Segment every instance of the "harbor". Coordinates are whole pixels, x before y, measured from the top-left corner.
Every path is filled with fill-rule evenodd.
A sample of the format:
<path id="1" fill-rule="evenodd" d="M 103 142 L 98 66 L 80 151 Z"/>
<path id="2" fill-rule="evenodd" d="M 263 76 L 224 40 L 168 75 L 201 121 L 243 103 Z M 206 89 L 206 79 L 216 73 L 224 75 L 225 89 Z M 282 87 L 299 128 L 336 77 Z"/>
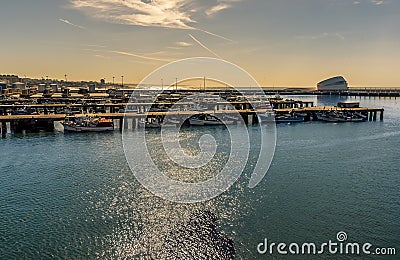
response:
<path id="1" fill-rule="evenodd" d="M 219 92 L 215 91 L 210 94 L 200 93 L 200 98 L 183 100 L 196 93 L 186 91 L 165 93 L 158 95 L 155 101 L 151 101 L 152 93 L 146 91 L 134 99 L 123 102 L 119 100 L 89 100 L 85 99 L 79 100 L 48 100 L 44 103 L 32 102 L 32 100 L 24 100 L 20 102 L 1 102 L 0 109 L 1 137 L 5 137 L 7 133 L 37 132 L 42 131 L 49 132 L 54 131 L 54 122 L 63 121 L 67 118 L 74 120 L 84 117 L 109 119 L 113 121 L 115 128 L 121 130 L 125 128 L 133 129 L 143 126 L 155 128 L 161 127 L 165 117 L 175 118 L 176 124 L 190 125 L 190 121 L 179 122 L 180 118 L 214 116 L 221 116 L 239 114 L 244 123 L 249 125 L 262 123 L 266 113 L 273 114 L 275 123 L 289 123 L 313 121 L 336 122 L 357 122 L 383 120 L 384 116 L 384 108 L 359 107 L 359 102 L 343 103 L 327 106 L 314 106 L 314 102 L 301 100 L 284 99 L 279 96 L 270 96 L 265 100 L 265 96 L 254 93 L 246 98 L 236 93 Z M 232 123 L 240 122 L 239 118 L 231 118 Z M 204 125 L 209 125 L 206 120 Z"/>

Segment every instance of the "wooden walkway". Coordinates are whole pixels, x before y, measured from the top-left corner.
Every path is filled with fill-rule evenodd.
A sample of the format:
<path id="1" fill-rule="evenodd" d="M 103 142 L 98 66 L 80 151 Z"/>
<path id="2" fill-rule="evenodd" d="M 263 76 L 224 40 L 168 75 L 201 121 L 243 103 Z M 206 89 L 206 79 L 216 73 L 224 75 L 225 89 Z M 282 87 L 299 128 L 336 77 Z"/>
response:
<path id="1" fill-rule="evenodd" d="M 232 114 L 236 113 L 245 114 L 264 113 L 268 110 L 264 109 L 247 109 L 243 110 L 215 110 L 195 111 L 191 110 L 183 111 L 162 111 L 142 113 L 135 112 L 119 113 L 108 113 L 86 114 L 79 114 L 73 115 L 77 117 L 86 115 L 103 117 L 113 119 L 120 119 L 124 117 L 135 118 L 153 117 L 171 115 L 181 115 L 204 114 Z M 385 109 L 381 108 L 343 108 L 332 106 L 321 106 L 317 107 L 290 108 L 278 109 L 274 109 L 275 114 L 287 114 L 291 112 L 302 113 L 316 113 L 334 111 L 361 112 L 359 113 L 375 113 L 380 112 L 382 116 Z M 7 122 L 16 120 L 35 119 L 46 119 L 56 121 L 64 120 L 64 118 L 68 115 L 64 114 L 42 114 L 38 115 L 6 115 L 0 116 L 0 122 Z"/>

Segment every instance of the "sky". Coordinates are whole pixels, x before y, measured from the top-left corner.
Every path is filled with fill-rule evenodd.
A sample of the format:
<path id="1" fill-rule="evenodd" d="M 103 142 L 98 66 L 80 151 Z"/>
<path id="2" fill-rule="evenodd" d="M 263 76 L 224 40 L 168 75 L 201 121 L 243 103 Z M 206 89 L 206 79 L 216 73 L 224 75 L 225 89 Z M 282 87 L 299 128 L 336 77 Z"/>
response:
<path id="1" fill-rule="evenodd" d="M 327 77 L 343 75 L 351 86 L 400 87 L 400 1 L 396 0 L 174 0 L 2 0 L 0 4 L 0 74 L 16 74 L 23 77 L 64 79 L 65 74 L 68 80 L 99 80 L 104 77 L 107 82 L 120 82 L 123 74 L 124 82 L 138 83 L 151 72 L 161 66 L 176 60 L 193 57 L 215 57 L 234 63 L 249 72 L 262 86 L 311 87 Z"/>

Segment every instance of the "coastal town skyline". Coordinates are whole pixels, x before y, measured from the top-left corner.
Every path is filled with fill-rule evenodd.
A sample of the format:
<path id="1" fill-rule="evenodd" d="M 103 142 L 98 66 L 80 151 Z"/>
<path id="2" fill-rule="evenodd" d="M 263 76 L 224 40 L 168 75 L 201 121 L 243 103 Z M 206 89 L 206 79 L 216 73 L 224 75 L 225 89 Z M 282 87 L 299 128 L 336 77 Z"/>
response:
<path id="1" fill-rule="evenodd" d="M 62 0 L 50 1 L 41 0 L 37 1 L 8 1 L 0 3 L 0 21 L 6 25 L 0 28 L 0 32 L 6 39 L 2 44 L 0 74 L 16 74 L 21 77 L 63 79 L 67 74 L 70 81 L 98 81 L 105 78 L 107 82 L 120 81 L 123 74 L 125 83 L 138 83 L 155 69 L 170 62 L 190 57 L 205 56 L 220 58 L 239 65 L 253 76 L 263 86 L 311 87 L 321 80 L 342 74 L 352 86 L 399 87 L 399 78 L 395 70 L 400 56 L 399 51 L 400 35 L 398 27 L 400 2 L 388 0 L 332 0 L 324 1 L 308 0 L 294 1 L 229 0 L 203 1 L 185 0 L 176 1 L 162 0 L 157 1 L 85 0 Z"/>

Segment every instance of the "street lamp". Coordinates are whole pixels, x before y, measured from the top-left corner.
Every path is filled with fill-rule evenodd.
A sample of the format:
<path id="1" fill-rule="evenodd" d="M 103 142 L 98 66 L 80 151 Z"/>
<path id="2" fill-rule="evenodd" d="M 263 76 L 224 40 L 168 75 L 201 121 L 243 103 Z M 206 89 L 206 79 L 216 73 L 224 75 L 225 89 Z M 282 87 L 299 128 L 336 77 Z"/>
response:
<path id="1" fill-rule="evenodd" d="M 123 75 L 121 76 L 122 82 L 122 89 L 124 86 L 124 81 L 123 83 L 124 76 Z"/>

